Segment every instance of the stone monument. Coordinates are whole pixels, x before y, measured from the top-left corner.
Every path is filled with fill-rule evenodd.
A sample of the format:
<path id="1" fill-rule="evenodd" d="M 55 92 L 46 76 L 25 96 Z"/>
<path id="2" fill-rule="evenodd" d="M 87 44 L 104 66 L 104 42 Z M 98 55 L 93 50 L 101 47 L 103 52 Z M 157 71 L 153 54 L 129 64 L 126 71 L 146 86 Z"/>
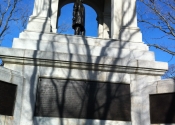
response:
<path id="1" fill-rule="evenodd" d="M 69 35 L 61 35 L 56 33 L 57 29 L 57 20 L 61 7 L 69 3 L 74 2 L 73 0 L 35 0 L 33 13 L 30 17 L 26 29 L 20 33 L 19 38 L 14 38 L 12 48 L 0 48 L 0 57 L 4 63 L 4 67 L 10 70 L 19 72 L 25 80 L 17 87 L 17 92 L 22 91 L 19 98 L 15 101 L 20 103 L 15 104 L 15 108 L 12 121 L 12 125 L 149 125 L 156 122 L 152 120 L 150 115 L 151 109 L 156 105 L 150 105 L 150 97 L 151 103 L 155 100 L 150 94 L 174 92 L 174 83 L 170 80 L 166 86 L 162 85 L 161 77 L 168 68 L 167 63 L 155 61 L 154 53 L 148 50 L 148 46 L 142 42 L 142 34 L 137 26 L 136 5 L 136 0 L 85 0 L 84 3 L 94 8 L 98 16 L 98 38 Z"/>

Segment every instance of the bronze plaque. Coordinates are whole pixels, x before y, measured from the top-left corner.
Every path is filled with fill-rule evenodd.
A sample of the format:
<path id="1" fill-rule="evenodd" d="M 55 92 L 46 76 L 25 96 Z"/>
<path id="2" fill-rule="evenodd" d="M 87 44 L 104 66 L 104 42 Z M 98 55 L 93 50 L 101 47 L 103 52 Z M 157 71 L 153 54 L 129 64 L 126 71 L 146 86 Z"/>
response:
<path id="1" fill-rule="evenodd" d="M 12 84 L 1 81 L 0 82 L 0 114 L 2 115 L 13 116 L 15 101 L 16 97 L 16 93 L 17 85 Z"/>
<path id="2" fill-rule="evenodd" d="M 165 94 L 158 94 L 150 95 L 150 110 L 151 122 L 152 124 L 167 123 L 175 123 L 175 93 L 167 93 Z"/>
<path id="3" fill-rule="evenodd" d="M 114 120 L 131 121 L 131 108 L 130 89 L 130 85 L 126 84 L 103 83 L 98 82 L 86 81 L 65 80 L 51 79 L 41 79 L 38 84 L 37 97 L 35 111 L 35 116 L 50 117 L 73 118 L 93 119 L 110 120 Z"/>

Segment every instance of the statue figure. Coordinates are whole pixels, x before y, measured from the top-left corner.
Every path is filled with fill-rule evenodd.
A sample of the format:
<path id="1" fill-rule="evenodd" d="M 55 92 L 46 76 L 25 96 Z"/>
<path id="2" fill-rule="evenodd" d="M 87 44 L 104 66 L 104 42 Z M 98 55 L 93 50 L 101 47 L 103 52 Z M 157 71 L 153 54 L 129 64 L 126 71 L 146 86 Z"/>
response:
<path id="1" fill-rule="evenodd" d="M 85 24 L 85 9 L 82 3 L 83 3 L 83 0 L 76 0 L 75 4 L 74 2 L 73 11 L 73 19 L 72 19 L 73 21 L 72 28 L 75 30 L 74 35 L 80 35 L 84 36 L 85 34 L 85 26 L 84 28 Z"/>

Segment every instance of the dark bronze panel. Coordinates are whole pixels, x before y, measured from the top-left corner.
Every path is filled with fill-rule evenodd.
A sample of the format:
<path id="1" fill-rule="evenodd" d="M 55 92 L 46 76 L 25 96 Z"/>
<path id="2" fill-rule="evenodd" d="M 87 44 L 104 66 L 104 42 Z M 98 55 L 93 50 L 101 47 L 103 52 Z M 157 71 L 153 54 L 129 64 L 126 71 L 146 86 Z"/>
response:
<path id="1" fill-rule="evenodd" d="M 130 85 L 126 84 L 101 83 L 97 82 L 87 81 L 62 80 L 53 79 L 40 79 L 42 80 L 38 83 L 37 98 L 35 112 L 35 116 L 50 117 L 73 118 L 97 119 L 106 120 L 116 120 L 131 121 L 131 116 L 130 114 L 131 110 L 130 89 Z"/>
<path id="2" fill-rule="evenodd" d="M 17 86 L 13 84 L 8 83 L 0 81 L 0 114 L 2 115 L 13 116 L 14 106 L 15 105 L 16 93 Z"/>
<path id="3" fill-rule="evenodd" d="M 175 93 L 168 93 L 166 94 L 158 94 L 150 95 L 150 109 L 151 121 L 152 125 L 154 122 L 154 124 L 163 123 L 175 123 Z"/>

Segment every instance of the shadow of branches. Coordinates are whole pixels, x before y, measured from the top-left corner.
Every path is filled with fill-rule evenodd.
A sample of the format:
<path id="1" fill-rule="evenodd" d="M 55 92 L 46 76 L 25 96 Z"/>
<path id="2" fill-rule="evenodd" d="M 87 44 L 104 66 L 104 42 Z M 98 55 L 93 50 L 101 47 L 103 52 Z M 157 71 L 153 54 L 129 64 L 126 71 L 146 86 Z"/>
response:
<path id="1" fill-rule="evenodd" d="M 121 56 L 125 47 L 135 34 L 139 32 L 138 30 L 134 32 L 129 37 L 127 41 L 123 42 L 121 37 L 124 37 L 124 30 L 121 30 L 119 34 L 119 39 L 117 40 L 108 39 L 106 45 L 101 48 L 99 55 L 94 61 L 93 54 L 93 46 L 89 45 L 87 37 L 76 36 L 73 38 L 78 38 L 85 43 L 83 43 L 85 49 L 83 51 L 86 56 L 85 61 L 86 59 L 85 65 L 88 64 L 88 66 L 86 69 L 80 68 L 78 69 L 74 68 L 73 63 L 75 62 L 73 59 L 73 55 L 76 55 L 77 60 L 81 60 L 80 56 L 84 56 L 80 52 L 81 48 L 77 45 L 74 44 L 68 35 L 65 35 L 66 41 L 68 43 L 61 43 L 67 45 L 67 52 L 65 57 L 69 66 L 65 67 L 56 67 L 54 63 L 49 69 L 51 71 L 47 71 L 48 67 L 42 66 L 35 67 L 32 72 L 32 76 L 28 76 L 28 80 L 30 84 L 27 86 L 30 88 L 29 95 L 30 95 L 29 100 L 31 108 L 35 114 L 30 119 L 35 116 L 36 120 L 34 122 L 35 125 L 40 125 L 41 123 L 44 125 L 48 125 L 52 124 L 52 119 L 51 121 L 47 120 L 37 119 L 37 117 L 56 117 L 60 121 L 54 124 L 65 125 L 65 118 L 70 118 L 85 119 L 84 123 L 78 121 L 78 124 L 91 125 L 95 124 L 95 120 L 91 119 L 100 119 L 100 125 L 106 125 L 106 120 L 131 121 L 131 105 L 130 90 L 129 83 L 125 84 L 123 81 L 124 77 L 124 74 L 119 77 L 117 81 L 113 80 L 116 76 L 116 75 L 127 71 L 117 72 L 113 72 L 113 69 L 117 69 L 116 65 L 122 57 L 127 59 L 126 66 L 130 64 L 130 59 L 134 57 L 132 54 L 134 50 L 124 57 Z M 55 42 L 62 42 L 58 39 L 57 34 L 51 34 L 53 38 L 51 42 L 49 43 L 53 49 L 51 57 L 52 59 L 59 60 L 56 53 L 58 52 L 55 46 Z M 113 60 L 110 65 L 111 66 L 109 72 L 101 70 L 99 70 L 99 64 L 104 61 L 103 67 L 105 62 L 104 58 L 112 58 Z M 136 13 L 133 13 L 127 24 L 124 24 L 124 20 L 121 21 L 121 28 L 125 26 L 130 26 L 133 22 L 136 16 Z M 41 43 L 45 34 L 41 33 L 38 40 L 37 46 L 37 50 L 41 50 Z M 111 51 L 112 46 L 118 41 L 118 46 L 117 51 Z M 47 21 L 46 19 L 41 31 L 45 31 Z M 39 52 L 35 51 L 33 55 L 34 58 L 37 58 Z M 127 3 L 127 9 L 131 8 L 131 3 Z M 123 11 L 123 17 L 127 16 L 127 12 Z M 44 76 L 45 71 L 49 73 L 49 75 Z M 126 6 L 124 1 L 122 7 Z M 74 46 L 74 50 L 72 52 L 72 46 Z M 38 83 L 38 78 L 42 79 Z M 36 91 L 37 85 L 39 93 Z M 109 53 L 114 53 L 110 55 L 109 57 Z M 36 92 L 38 97 L 36 99 Z M 49 90 L 48 94 L 46 90 Z M 35 105 L 35 101 L 36 103 L 36 108 Z M 43 51 L 47 51 L 47 49 Z M 39 102 L 43 102 L 40 104 Z M 114 82 L 107 82 L 112 81 Z"/>

